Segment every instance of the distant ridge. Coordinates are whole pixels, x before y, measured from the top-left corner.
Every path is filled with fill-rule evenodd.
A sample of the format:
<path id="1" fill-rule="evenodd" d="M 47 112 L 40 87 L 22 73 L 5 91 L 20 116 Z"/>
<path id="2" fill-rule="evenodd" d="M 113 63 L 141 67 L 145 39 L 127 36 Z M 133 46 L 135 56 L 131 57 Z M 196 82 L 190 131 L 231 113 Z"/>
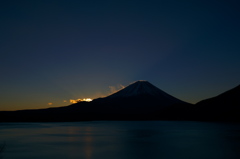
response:
<path id="1" fill-rule="evenodd" d="M 239 121 L 240 123 L 240 85 L 238 85 L 238 86 L 223 93 L 214 97 L 207 99 L 203 100 L 199 102 L 195 105 L 195 110 L 194 114 L 196 114 L 196 116 L 195 116 L 197 120 L 205 120 L 210 121 L 208 120 L 215 121 Z"/>

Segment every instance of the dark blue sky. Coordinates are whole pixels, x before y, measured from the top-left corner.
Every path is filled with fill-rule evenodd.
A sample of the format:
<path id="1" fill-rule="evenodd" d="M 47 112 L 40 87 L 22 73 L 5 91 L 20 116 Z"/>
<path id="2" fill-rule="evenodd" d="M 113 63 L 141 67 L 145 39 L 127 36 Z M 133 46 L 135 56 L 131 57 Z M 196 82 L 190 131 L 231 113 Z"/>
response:
<path id="1" fill-rule="evenodd" d="M 86 1 L 76 0 L 42 0 L 36 1 L 28 0 L 2 1 L 0 7 L 0 69 L 1 73 L 0 84 L 0 106 L 1 110 L 48 107 L 48 103 L 53 103 L 52 106 L 69 105 L 69 99 L 86 98 L 95 98 L 108 95 L 114 89 L 118 89 L 122 85 L 126 86 L 135 80 L 147 80 L 164 91 L 178 98 L 191 103 L 195 103 L 203 99 L 217 95 L 240 84 L 240 2 L 231 0 L 204 0 L 198 1 L 186 0 L 181 1 L 177 0 L 149 0 L 145 1 L 137 0 L 114 0 L 108 1 L 90 0 Z"/>

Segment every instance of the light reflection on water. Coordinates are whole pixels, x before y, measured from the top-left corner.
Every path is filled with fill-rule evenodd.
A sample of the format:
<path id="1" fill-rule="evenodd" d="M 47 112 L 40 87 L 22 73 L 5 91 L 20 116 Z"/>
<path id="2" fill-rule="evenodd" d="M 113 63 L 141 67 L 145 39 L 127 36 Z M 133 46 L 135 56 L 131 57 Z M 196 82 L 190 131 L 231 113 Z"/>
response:
<path id="1" fill-rule="evenodd" d="M 240 159 L 240 124 L 192 122 L 158 121 L 100 121 L 96 122 L 80 122 L 58 123 L 0 123 L 0 143 L 6 142 L 6 147 L 3 153 L 3 159 L 48 159 L 52 158 L 63 159 L 69 158 L 88 159 L 143 159 L 147 158 L 178 159 L 236 159 Z"/>

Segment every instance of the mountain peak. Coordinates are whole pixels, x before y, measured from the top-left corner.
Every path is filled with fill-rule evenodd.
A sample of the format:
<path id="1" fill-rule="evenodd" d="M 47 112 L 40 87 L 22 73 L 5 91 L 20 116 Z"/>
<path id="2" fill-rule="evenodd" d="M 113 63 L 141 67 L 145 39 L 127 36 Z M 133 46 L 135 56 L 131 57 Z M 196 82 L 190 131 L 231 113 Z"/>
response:
<path id="1" fill-rule="evenodd" d="M 134 83 L 150 83 L 148 81 L 144 80 L 140 80 L 133 82 Z"/>
<path id="2" fill-rule="evenodd" d="M 152 94 L 157 89 L 159 88 L 157 88 L 147 81 L 143 80 L 138 80 L 140 81 L 136 81 L 132 83 L 126 87 L 122 89 L 117 92 L 112 94 L 113 95 L 107 96 L 112 98 L 119 97 L 128 97 L 140 95 L 145 94 Z"/>
<path id="3" fill-rule="evenodd" d="M 151 97 L 151 99 L 157 100 L 168 103 L 179 103 L 184 102 L 166 93 L 150 83 L 150 82 L 144 80 L 141 80 L 134 82 L 131 84 L 115 93 L 114 93 L 107 97 L 105 98 L 112 98 L 110 99 L 117 98 L 124 98 L 141 97 Z"/>

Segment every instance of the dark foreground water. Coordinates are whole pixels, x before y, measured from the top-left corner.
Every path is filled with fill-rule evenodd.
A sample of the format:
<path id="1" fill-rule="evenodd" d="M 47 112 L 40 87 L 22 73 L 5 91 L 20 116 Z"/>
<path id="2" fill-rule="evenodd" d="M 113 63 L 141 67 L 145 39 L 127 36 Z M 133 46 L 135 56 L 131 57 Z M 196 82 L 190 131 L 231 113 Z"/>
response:
<path id="1" fill-rule="evenodd" d="M 6 142 L 5 148 L 1 155 L 3 159 L 68 159 L 66 158 L 75 159 L 240 159 L 240 124 L 210 123 L 198 122 L 152 121 L 98 121 L 96 122 L 81 122 L 59 123 L 0 123 L 0 144 Z"/>

